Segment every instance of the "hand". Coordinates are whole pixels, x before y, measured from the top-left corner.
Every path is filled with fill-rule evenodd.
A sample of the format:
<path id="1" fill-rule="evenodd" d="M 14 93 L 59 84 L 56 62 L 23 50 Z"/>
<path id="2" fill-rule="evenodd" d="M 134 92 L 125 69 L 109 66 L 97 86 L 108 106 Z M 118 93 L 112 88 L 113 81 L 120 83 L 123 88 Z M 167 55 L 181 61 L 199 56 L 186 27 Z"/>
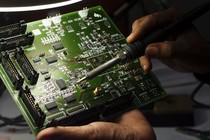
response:
<path id="1" fill-rule="evenodd" d="M 84 139 L 89 140 L 114 140 L 112 139 L 121 140 L 155 140 L 155 136 L 153 131 L 150 125 L 142 114 L 137 109 L 128 112 L 124 114 L 120 117 L 116 119 L 114 123 L 106 122 L 94 122 L 84 126 L 62 127 L 59 126 L 45 129 L 40 132 L 37 137 L 36 140 L 78 140 Z"/>
<path id="2" fill-rule="evenodd" d="M 197 31 L 193 25 L 191 25 L 184 29 L 177 31 L 169 36 L 166 40 L 162 42 L 158 42 L 148 45 L 145 51 L 145 55 L 140 58 L 141 65 L 146 72 L 150 71 L 152 69 L 151 58 L 159 59 L 168 66 L 178 71 L 185 72 L 191 72 L 205 74 L 210 74 L 210 43 L 202 37 L 198 31 Z M 128 43 L 130 43 L 136 40 L 141 38 L 147 34 L 157 29 L 162 28 L 172 22 L 178 18 L 182 15 L 179 9 L 171 8 L 166 10 L 155 13 L 141 18 L 135 21 L 132 27 L 132 32 L 127 39 Z"/>

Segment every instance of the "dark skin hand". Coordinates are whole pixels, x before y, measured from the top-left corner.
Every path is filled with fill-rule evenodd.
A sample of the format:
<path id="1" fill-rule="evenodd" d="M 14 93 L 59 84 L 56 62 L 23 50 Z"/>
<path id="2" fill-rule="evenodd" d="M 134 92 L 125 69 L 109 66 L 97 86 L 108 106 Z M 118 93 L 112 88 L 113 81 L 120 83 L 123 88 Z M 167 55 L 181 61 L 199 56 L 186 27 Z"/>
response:
<path id="1" fill-rule="evenodd" d="M 152 58 L 159 59 L 165 64 L 170 67 L 178 71 L 183 72 L 191 72 L 205 74 L 210 74 L 210 44 L 196 29 L 192 24 L 190 26 L 180 30 L 170 35 L 165 41 L 153 43 L 147 46 L 144 56 L 140 57 L 140 61 L 141 65 L 145 71 L 145 72 L 149 72 L 152 68 L 151 60 Z M 154 13 L 150 15 L 141 18 L 135 21 L 132 27 L 132 32 L 127 39 L 129 43 L 141 38 L 147 34 L 159 28 L 162 28 L 172 22 L 178 18 L 182 15 L 178 9 L 174 8 L 171 8 L 166 10 Z"/>
<path id="2" fill-rule="evenodd" d="M 113 122 L 114 123 L 108 122 L 94 122 L 87 125 L 81 126 L 77 126 L 69 127 L 71 126 L 63 127 L 60 126 L 56 127 L 48 128 L 43 130 L 37 135 L 36 140 L 84 140 L 82 139 L 89 140 L 156 140 L 153 130 L 150 125 L 146 119 L 139 110 L 135 109 L 125 113 L 120 117 Z"/>

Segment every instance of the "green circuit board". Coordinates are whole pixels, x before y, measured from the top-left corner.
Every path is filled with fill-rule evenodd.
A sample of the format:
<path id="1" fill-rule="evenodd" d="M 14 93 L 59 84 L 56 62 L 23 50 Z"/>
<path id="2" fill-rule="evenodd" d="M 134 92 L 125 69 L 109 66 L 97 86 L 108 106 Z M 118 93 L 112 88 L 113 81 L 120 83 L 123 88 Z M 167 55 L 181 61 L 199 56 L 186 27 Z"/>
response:
<path id="1" fill-rule="evenodd" d="M 71 125 L 81 125 L 89 123 L 93 121 L 108 121 L 124 111 L 134 107 L 140 107 L 165 96 L 165 92 L 161 87 L 158 81 L 152 73 L 145 74 L 139 64 L 139 60 L 119 64 L 90 80 L 79 83 L 77 81 L 84 76 L 89 71 L 114 57 L 117 52 L 124 46 L 127 45 L 125 38 L 120 32 L 102 8 L 99 6 L 62 15 L 58 15 L 44 19 L 28 23 L 22 22 L 6 26 L 0 27 L 0 76 L 34 134 L 36 135 L 39 131 L 48 127 Z"/>

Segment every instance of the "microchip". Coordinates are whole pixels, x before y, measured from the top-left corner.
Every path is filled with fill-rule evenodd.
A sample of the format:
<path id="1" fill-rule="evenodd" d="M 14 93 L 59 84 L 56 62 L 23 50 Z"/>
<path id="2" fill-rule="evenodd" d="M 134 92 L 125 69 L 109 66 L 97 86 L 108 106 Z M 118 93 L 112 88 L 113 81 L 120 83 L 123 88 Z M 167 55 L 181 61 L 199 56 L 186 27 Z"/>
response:
<path id="1" fill-rule="evenodd" d="M 37 57 L 33 59 L 33 62 L 36 63 L 40 62 L 42 60 L 38 57 Z"/>
<path id="2" fill-rule="evenodd" d="M 43 52 L 39 54 L 39 57 L 44 57 L 45 55 L 45 53 Z"/>
<path id="3" fill-rule="evenodd" d="M 44 78 L 45 80 L 49 80 L 51 77 L 51 75 L 49 74 L 45 74 Z"/>
<path id="4" fill-rule="evenodd" d="M 41 74 L 44 75 L 48 73 L 49 73 L 48 70 L 45 69 L 41 71 Z"/>
<path id="5" fill-rule="evenodd" d="M 67 103 L 73 102 L 77 100 L 76 99 L 73 95 L 69 96 L 64 98 Z"/>
<path id="6" fill-rule="evenodd" d="M 65 84 L 64 80 L 60 79 L 55 81 L 57 82 L 56 83 L 60 90 L 63 90 L 67 88 L 66 84 Z"/>
<path id="7" fill-rule="evenodd" d="M 46 61 L 49 63 L 47 64 L 51 64 L 57 62 L 57 58 L 55 56 L 51 56 L 51 57 L 46 58 Z"/>
<path id="8" fill-rule="evenodd" d="M 55 102 L 50 102 L 46 104 L 45 103 L 45 107 L 48 109 L 46 110 L 50 110 L 56 108 L 57 106 Z"/>
<path id="9" fill-rule="evenodd" d="M 63 49 L 65 47 L 61 44 L 54 44 L 53 47 L 55 51 L 57 51 Z"/>

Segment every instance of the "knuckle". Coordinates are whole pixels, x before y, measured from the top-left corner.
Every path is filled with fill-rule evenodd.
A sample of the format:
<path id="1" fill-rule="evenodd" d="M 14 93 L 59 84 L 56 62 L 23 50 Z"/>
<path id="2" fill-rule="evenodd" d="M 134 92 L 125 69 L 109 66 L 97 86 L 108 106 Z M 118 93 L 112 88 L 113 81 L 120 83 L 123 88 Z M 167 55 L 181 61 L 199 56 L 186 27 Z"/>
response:
<path id="1" fill-rule="evenodd" d="M 162 46 L 160 53 L 161 51 L 161 56 L 166 57 L 171 57 L 172 55 L 172 45 L 169 41 L 165 41 L 163 48 Z"/>
<path id="2" fill-rule="evenodd" d="M 99 134 L 101 133 L 100 130 L 91 123 L 91 124 L 86 125 L 89 127 L 85 130 L 86 135 L 85 133 L 86 137 L 87 135 L 87 140 L 95 140 L 100 138 Z"/>
<path id="3" fill-rule="evenodd" d="M 143 18 L 142 16 L 142 18 L 135 20 L 132 27 L 133 27 L 133 28 L 137 26 L 142 22 Z"/>

